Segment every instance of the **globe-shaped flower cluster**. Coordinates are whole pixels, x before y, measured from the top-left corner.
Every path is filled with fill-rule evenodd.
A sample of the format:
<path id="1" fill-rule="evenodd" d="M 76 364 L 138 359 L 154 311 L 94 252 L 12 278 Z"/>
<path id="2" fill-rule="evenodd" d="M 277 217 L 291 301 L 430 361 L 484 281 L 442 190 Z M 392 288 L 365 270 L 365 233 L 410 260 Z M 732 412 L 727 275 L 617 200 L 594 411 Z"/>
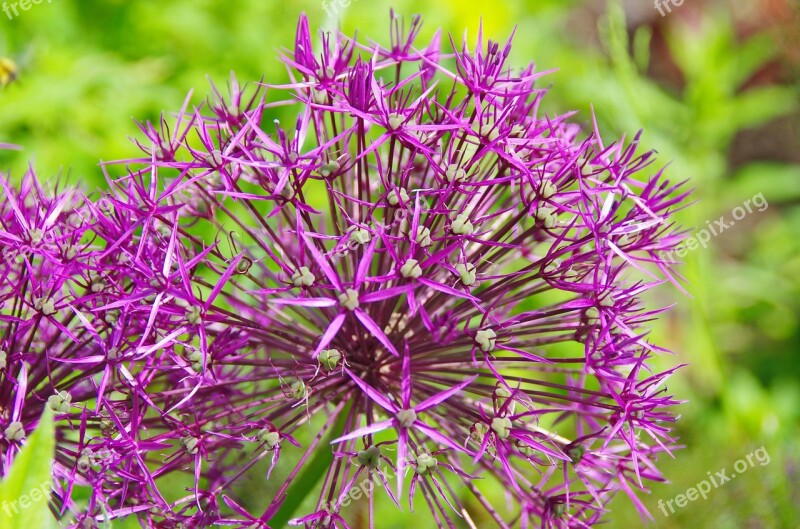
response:
<path id="1" fill-rule="evenodd" d="M 667 181 L 635 140 L 605 144 L 597 131 L 542 112 L 541 71 L 509 68 L 510 42 L 455 46 L 449 56 L 441 51 L 439 34 L 428 47 L 415 44 L 421 21 L 393 21 L 390 47 L 325 34 L 316 53 L 305 16 L 299 22 L 295 48 L 281 56 L 290 70 L 291 84 L 242 88 L 232 79 L 227 98 L 215 90 L 207 106 L 192 109 L 189 98 L 176 117 L 142 125 L 141 157 L 105 165 L 111 191 L 94 201 L 72 193 L 47 195 L 31 173 L 16 191 L 3 179 L 4 203 L 0 208 L 3 280 L 0 289 L 0 446 L 4 473 L 47 405 L 56 413 L 59 430 L 54 501 L 60 513 L 78 512 L 76 527 L 95 527 L 105 519 L 137 516 L 145 527 L 277 527 L 289 498 L 309 494 L 317 501 L 289 523 L 312 528 L 354 527 L 353 518 L 364 516 L 374 528 L 376 500 L 420 507 L 423 527 L 590 527 L 620 489 L 645 511 L 635 494 L 662 477 L 654 462 L 675 444 L 668 431 L 675 403 L 662 386 L 672 371 L 654 373 L 650 359 L 664 350 L 647 341 L 644 325 L 660 313 L 641 304 L 649 288 L 675 279 L 666 255 L 681 239 L 670 219 L 686 195 Z M 248 497 L 247 489 L 266 476 L 268 496 Z M 270 116 L 296 109 L 297 121 L 286 127 Z M 309 469 L 321 474 L 312 491 L 301 489 Z M 370 482 L 370 500 L 354 497 L 365 481 Z"/>

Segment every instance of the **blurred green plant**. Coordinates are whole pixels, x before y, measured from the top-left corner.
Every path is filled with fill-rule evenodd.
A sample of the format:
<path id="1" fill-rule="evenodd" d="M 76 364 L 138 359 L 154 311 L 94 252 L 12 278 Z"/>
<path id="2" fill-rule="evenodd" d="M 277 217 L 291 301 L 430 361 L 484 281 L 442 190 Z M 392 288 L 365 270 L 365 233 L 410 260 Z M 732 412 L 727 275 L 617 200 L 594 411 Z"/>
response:
<path id="1" fill-rule="evenodd" d="M 756 362 L 746 362 L 754 348 L 763 355 L 766 343 L 736 343 L 727 338 L 732 323 L 745 333 L 763 325 L 753 311 L 754 305 L 763 304 L 774 313 L 768 319 L 773 330 L 780 325 L 782 347 L 798 343 L 797 305 L 781 293 L 798 292 L 800 281 L 786 281 L 786 271 L 774 266 L 751 250 L 734 260 L 728 238 L 746 242 L 759 238 L 761 229 L 782 221 L 772 211 L 789 208 L 800 196 L 800 166 L 769 163 L 748 163 L 732 174 L 726 161 L 735 136 L 742 130 L 761 126 L 798 109 L 798 97 L 793 87 L 774 85 L 746 87 L 746 83 L 776 57 L 772 40 L 763 33 L 738 44 L 730 18 L 724 12 L 708 11 L 700 20 L 676 22 L 668 27 L 667 45 L 683 80 L 683 90 L 674 93 L 644 76 L 648 62 L 645 52 L 650 35 L 646 26 L 635 33 L 631 50 L 622 9 L 613 3 L 601 31 L 609 57 L 609 70 L 595 78 L 582 79 L 596 88 L 600 97 L 593 98 L 600 118 L 613 131 L 612 124 L 629 124 L 619 133 L 643 128 L 666 160 L 673 162 L 669 172 L 679 178 L 690 178 L 702 207 L 688 208 L 683 217 L 686 226 L 700 228 L 724 215 L 758 192 L 764 194 L 772 210 L 741 224 L 706 249 L 689 253 L 684 269 L 693 297 L 676 312 L 678 320 L 668 333 L 677 347 L 690 353 L 692 368 L 687 376 L 695 378 L 693 393 L 721 401 L 722 412 L 733 414 L 752 435 L 770 435 L 779 422 L 791 424 L 798 416 L 775 416 L 780 407 L 775 401 L 761 409 L 765 411 L 755 424 L 737 398 L 740 386 L 730 383 L 730 376 L 744 381 L 754 368 L 756 375 L 765 375 Z M 744 365 L 729 361 L 725 354 L 739 356 Z M 785 354 L 779 350 L 770 355 L 777 360 Z M 778 291 L 768 286 L 782 284 L 787 288 Z M 771 377 L 761 376 L 761 383 L 772 382 Z M 796 362 L 786 365 L 798 373 Z M 604 93 L 617 95 L 603 100 Z M 577 92 L 588 90 L 588 84 Z"/>
<path id="2" fill-rule="evenodd" d="M 739 43 L 727 12 L 705 11 L 699 20 L 676 20 L 667 27 L 666 42 L 680 75 L 682 87 L 667 87 L 648 77 L 651 27 L 643 26 L 630 35 L 620 4 L 612 3 L 600 27 L 602 52 L 565 46 L 557 48 L 549 59 L 561 68 L 553 95 L 562 108 L 594 109 L 602 130 L 629 135 L 643 128 L 647 145 L 655 145 L 674 179 L 690 178 L 698 204 L 681 213 L 684 224 L 698 229 L 717 219 L 756 194 L 763 193 L 770 205 L 766 212 L 754 214 L 705 248 L 689 253 L 681 270 L 693 297 L 679 300 L 670 324 L 654 331 L 690 364 L 672 383 L 688 401 L 679 430 L 688 447 L 666 471 L 677 483 L 654 487 L 654 496 L 644 501 L 655 513 L 657 497 L 669 498 L 695 484 L 710 472 L 741 456 L 742 447 L 762 442 L 779 455 L 770 467 L 739 481 L 735 490 L 720 491 L 714 505 L 724 505 L 725 516 L 714 515 L 720 511 L 697 506 L 663 520 L 657 513 L 657 527 L 742 527 L 745 520 L 756 520 L 754 527 L 788 527 L 797 516 L 796 497 L 788 492 L 797 476 L 800 362 L 791 354 L 800 344 L 798 325 L 800 283 L 797 234 L 800 216 L 800 166 L 755 160 L 733 171 L 727 162 L 735 138 L 741 131 L 766 125 L 775 119 L 798 111 L 797 87 L 773 85 L 748 86 L 748 82 L 775 59 L 775 46 L 764 33 Z M 610 519 L 623 528 L 634 524 L 637 518 L 615 502 Z M 744 501 L 743 487 L 750 493 Z"/>

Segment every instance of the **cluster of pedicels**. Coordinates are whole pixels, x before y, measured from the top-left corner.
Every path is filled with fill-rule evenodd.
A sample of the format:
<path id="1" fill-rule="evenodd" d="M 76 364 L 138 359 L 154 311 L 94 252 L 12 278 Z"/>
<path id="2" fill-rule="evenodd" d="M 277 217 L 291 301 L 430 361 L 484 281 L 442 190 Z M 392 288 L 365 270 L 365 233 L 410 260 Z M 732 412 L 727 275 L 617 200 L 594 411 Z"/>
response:
<path id="1" fill-rule="evenodd" d="M 4 474 L 47 406 L 56 414 L 58 437 L 53 504 L 58 515 L 78 514 L 75 527 L 92 528 L 109 519 L 137 516 L 145 527 L 180 528 L 223 526 L 267 529 L 285 516 L 284 505 L 312 466 L 321 473 L 312 492 L 316 507 L 289 522 L 309 528 L 354 527 L 354 518 L 375 527 L 376 500 L 425 508 L 425 527 L 589 527 L 598 521 L 611 497 L 621 489 L 646 513 L 635 492 L 662 478 L 655 464 L 659 453 L 671 450 L 672 399 L 663 386 L 672 371 L 654 373 L 650 359 L 664 350 L 649 342 L 643 326 L 661 311 L 643 308 L 641 297 L 652 287 L 675 279 L 666 255 L 681 239 L 670 218 L 686 196 L 652 167 L 652 151 L 640 153 L 639 138 L 605 144 L 595 126 L 589 130 L 539 109 L 546 91 L 533 65 L 514 71 L 507 62 L 511 45 L 478 39 L 475 51 L 451 41 L 452 54 L 443 54 L 439 32 L 427 48 L 416 45 L 420 19 L 406 26 L 393 15 L 390 47 L 324 33 L 316 53 L 306 18 L 300 18 L 294 50 L 281 54 L 292 79 L 285 85 L 229 86 L 229 97 L 215 90 L 207 105 L 190 108 L 189 97 L 175 118 L 141 126 L 140 157 L 104 165 L 110 190 L 96 201 L 71 192 L 46 193 L 31 172 L 17 189 L 1 179 L 4 202 L 0 208 L 0 268 L 0 450 Z M 376 484 L 369 500 L 354 501 L 351 492 L 366 480 Z M 297 115 L 288 127 L 271 118 L 278 112 Z M 264 491 L 247 495 L 256 480 Z M 331 459 L 320 469 L 318 453 Z"/>

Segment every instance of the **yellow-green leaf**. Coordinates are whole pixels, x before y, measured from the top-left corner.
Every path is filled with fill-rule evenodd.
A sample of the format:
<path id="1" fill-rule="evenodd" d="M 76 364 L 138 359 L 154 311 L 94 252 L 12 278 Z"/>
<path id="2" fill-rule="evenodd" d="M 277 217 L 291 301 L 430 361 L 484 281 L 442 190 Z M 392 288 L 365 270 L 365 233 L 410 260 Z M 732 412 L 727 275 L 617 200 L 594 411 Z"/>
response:
<path id="1" fill-rule="evenodd" d="M 0 526 L 4 529 L 24 529 L 57 527 L 53 516 L 50 512 L 48 506 L 52 484 L 52 465 L 55 448 L 54 427 L 51 412 L 46 409 L 36 430 L 28 436 L 22 448 L 15 458 L 8 475 L 0 485 Z"/>

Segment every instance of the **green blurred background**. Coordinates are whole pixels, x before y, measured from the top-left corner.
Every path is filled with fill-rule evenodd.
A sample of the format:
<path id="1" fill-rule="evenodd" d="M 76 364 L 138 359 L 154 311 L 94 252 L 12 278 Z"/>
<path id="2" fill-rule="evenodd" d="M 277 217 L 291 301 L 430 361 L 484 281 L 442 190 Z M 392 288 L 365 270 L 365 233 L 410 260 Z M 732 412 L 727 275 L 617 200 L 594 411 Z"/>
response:
<path id="1" fill-rule="evenodd" d="M 643 143 L 658 150 L 673 180 L 690 179 L 697 204 L 681 213 L 680 221 L 697 231 L 762 192 L 769 208 L 754 212 L 685 258 L 686 296 L 669 287 L 661 288 L 651 303 L 677 304 L 672 313 L 653 325 L 654 339 L 678 353 L 662 359 L 663 368 L 688 361 L 668 388 L 686 401 L 677 432 L 686 448 L 660 464 L 671 483 L 655 485 L 644 501 L 655 517 L 655 528 L 792 528 L 800 527 L 800 205 L 800 13 L 797 0 L 694 1 L 662 5 L 663 16 L 650 0 L 611 3 L 575 0 L 479 1 L 329 0 L 327 15 L 321 1 L 125 0 L 55 2 L 38 4 L 10 19 L 0 11 L 0 57 L 17 63 L 16 79 L 0 74 L 0 141 L 24 146 L 21 152 L 0 152 L 0 168 L 18 178 L 31 161 L 43 177 L 68 179 L 92 190 L 104 183 L 97 161 L 124 158 L 135 152 L 129 138 L 138 134 L 133 120 L 156 119 L 161 111 L 176 111 L 191 89 L 197 104 L 209 93 L 207 76 L 223 87 L 232 69 L 241 81 L 283 82 L 288 76 L 276 57 L 276 50 L 292 46 L 297 16 L 305 10 L 314 29 L 339 25 L 347 32 L 386 41 L 391 6 L 401 15 L 424 15 L 423 41 L 439 26 L 459 39 L 466 28 L 473 42 L 481 18 L 488 37 L 503 40 L 517 26 L 512 62 L 519 67 L 533 59 L 540 69 L 559 68 L 549 78 L 548 112 L 580 111 L 576 119 L 590 125 L 592 107 L 606 140 L 644 130 Z M 769 464 L 757 465 L 709 495 L 665 517 L 657 506 L 698 483 L 762 446 L 771 455 Z M 642 522 L 625 496 L 612 502 L 608 528 L 640 527 Z M 419 527 L 425 516 L 386 514 L 380 529 Z M 248 503 L 259 505 L 257 491 Z"/>

